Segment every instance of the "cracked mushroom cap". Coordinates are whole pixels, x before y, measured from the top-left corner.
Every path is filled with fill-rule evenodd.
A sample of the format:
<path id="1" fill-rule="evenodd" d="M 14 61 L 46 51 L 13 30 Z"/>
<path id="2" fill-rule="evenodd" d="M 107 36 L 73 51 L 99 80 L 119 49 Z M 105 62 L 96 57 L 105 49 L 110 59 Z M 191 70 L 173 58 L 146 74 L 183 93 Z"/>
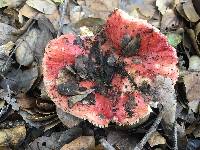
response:
<path id="1" fill-rule="evenodd" d="M 150 89 L 153 82 L 157 75 L 168 77 L 175 83 L 178 76 L 178 72 L 176 67 L 177 61 L 176 50 L 168 44 L 165 36 L 161 34 L 158 30 L 142 20 L 134 19 L 129 16 L 121 10 L 115 10 L 108 18 L 105 29 L 106 37 L 106 42 L 100 44 L 100 54 L 102 54 L 102 58 L 105 58 L 106 65 L 94 65 L 98 70 L 102 70 L 107 76 L 111 76 L 110 81 L 105 80 L 103 87 L 108 92 L 102 92 L 102 90 L 98 90 L 99 82 L 97 78 L 88 78 L 82 74 L 77 80 L 78 71 L 82 69 L 82 72 L 87 71 L 87 65 L 85 68 L 76 68 L 77 64 L 83 64 L 83 66 L 87 63 L 87 59 L 91 52 L 90 48 L 94 45 L 84 38 L 77 40 L 77 36 L 70 34 L 64 35 L 49 42 L 45 50 L 45 54 L 43 60 L 43 69 L 44 81 L 47 92 L 56 105 L 65 111 L 79 118 L 86 119 L 95 125 L 101 127 L 107 127 L 110 121 L 115 122 L 120 125 L 133 125 L 150 114 L 149 103 L 153 97 Z M 61 94 L 58 90 L 58 80 L 61 70 L 70 66 L 75 66 L 75 70 L 74 73 L 66 73 L 65 81 L 74 85 L 73 90 L 78 91 L 72 94 L 80 94 L 78 95 L 67 95 Z M 106 69 L 114 70 L 111 74 Z M 114 53 L 112 49 L 113 45 L 115 49 Z M 76 101 L 71 105 L 70 101 Z M 119 66 L 123 67 L 116 71 Z M 82 45 L 93 45 L 91 46 L 85 46 Z M 93 63 L 97 63 L 96 59 Z M 105 54 L 110 56 L 108 58 Z M 82 98 L 78 100 L 81 96 Z"/>

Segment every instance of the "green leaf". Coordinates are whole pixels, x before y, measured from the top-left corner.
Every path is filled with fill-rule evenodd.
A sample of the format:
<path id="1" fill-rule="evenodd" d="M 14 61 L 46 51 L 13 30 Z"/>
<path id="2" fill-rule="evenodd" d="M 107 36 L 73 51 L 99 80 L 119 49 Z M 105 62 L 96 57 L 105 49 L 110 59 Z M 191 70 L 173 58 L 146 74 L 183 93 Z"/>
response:
<path id="1" fill-rule="evenodd" d="M 180 34 L 176 33 L 167 33 L 167 36 L 166 34 L 169 44 L 173 46 L 173 47 L 177 47 L 177 46 L 182 40 L 182 36 Z"/>

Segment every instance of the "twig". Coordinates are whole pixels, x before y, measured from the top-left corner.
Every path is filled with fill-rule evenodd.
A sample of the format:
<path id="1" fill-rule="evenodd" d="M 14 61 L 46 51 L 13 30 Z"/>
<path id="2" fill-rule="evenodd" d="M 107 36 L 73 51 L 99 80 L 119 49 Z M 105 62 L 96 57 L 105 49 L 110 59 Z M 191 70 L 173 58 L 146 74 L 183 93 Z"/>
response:
<path id="1" fill-rule="evenodd" d="M 34 20 L 35 19 L 31 18 L 22 26 L 24 27 L 22 27 L 16 31 L 12 32 L 12 35 L 20 35 L 24 34 L 30 25 L 31 25 Z"/>
<path id="2" fill-rule="evenodd" d="M 142 150 L 144 146 L 150 138 L 152 135 L 157 129 L 157 128 L 161 121 L 163 116 L 163 111 L 162 109 L 160 113 L 153 124 L 149 130 L 139 143 L 138 143 L 134 149 L 135 150 Z"/>
<path id="3" fill-rule="evenodd" d="M 61 15 L 59 23 L 59 27 L 57 35 L 58 38 L 61 34 L 61 31 L 63 26 L 64 16 L 65 16 L 67 7 L 69 0 L 64 0 L 64 3 L 62 8 Z"/>
<path id="4" fill-rule="evenodd" d="M 20 45 L 24 40 L 25 42 L 24 37 L 24 36 L 23 34 L 21 38 L 23 39 L 16 45 L 16 46 L 9 56 L 7 60 L 3 65 L 4 66 L 5 65 L 6 67 L 9 62 L 11 58 L 15 52 L 16 50 Z M 26 34 L 27 33 L 28 33 L 30 29 L 33 25 L 35 22 L 34 20 L 28 27 L 27 30 Z"/>
<path id="5" fill-rule="evenodd" d="M 115 150 L 115 148 L 111 145 L 103 138 L 101 139 L 100 140 L 100 141 L 105 150 Z"/>
<path id="6" fill-rule="evenodd" d="M 175 120 L 174 127 L 174 132 L 173 139 L 174 141 L 173 150 L 178 150 L 177 137 L 177 122 Z"/>

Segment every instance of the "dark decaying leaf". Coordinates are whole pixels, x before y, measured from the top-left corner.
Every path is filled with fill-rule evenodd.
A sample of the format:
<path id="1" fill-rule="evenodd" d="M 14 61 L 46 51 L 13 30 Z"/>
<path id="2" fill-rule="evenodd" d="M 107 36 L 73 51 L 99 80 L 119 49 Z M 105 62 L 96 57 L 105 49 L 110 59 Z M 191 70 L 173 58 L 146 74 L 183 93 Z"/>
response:
<path id="1" fill-rule="evenodd" d="M 4 100 L 0 99 L 0 122 L 3 122 L 9 115 L 11 110 L 11 106 L 8 104 L 6 104 L 6 102 Z"/>
<path id="2" fill-rule="evenodd" d="M 10 90 L 13 91 L 17 92 L 18 91 L 27 92 L 31 87 L 37 78 L 38 76 L 38 70 L 37 66 L 33 66 L 33 67 L 27 70 L 23 71 L 20 69 L 13 69 L 9 72 L 8 73 L 5 77 L 5 79 L 3 79 L 0 83 L 1 87 L 5 89 L 7 89 L 7 85 L 9 85 Z"/>
<path id="3" fill-rule="evenodd" d="M 130 141 L 130 137 L 125 133 L 127 132 L 117 131 L 111 131 L 113 130 L 109 131 L 108 135 L 107 136 L 107 142 L 111 145 L 119 149 L 132 149 L 136 144 L 136 143 L 135 139 L 131 139 L 131 143 Z"/>
<path id="4" fill-rule="evenodd" d="M 46 137 L 48 136 L 43 136 L 36 139 L 31 143 L 30 144 L 27 148 L 27 150 L 32 150 L 32 149 L 36 150 L 47 149 L 59 149 L 65 144 L 70 142 L 74 139 L 81 135 L 82 133 L 82 129 L 80 128 L 74 128 L 67 130 L 63 132 L 55 132 L 50 135 L 52 136 Z"/>
<path id="5" fill-rule="evenodd" d="M 68 98 L 68 101 L 69 107 L 73 107 L 76 103 L 81 101 L 85 98 L 91 93 L 95 90 L 94 89 L 91 89 L 81 92 L 81 94 L 79 95 L 72 96 Z"/>
<path id="6" fill-rule="evenodd" d="M 186 149 L 189 150 L 196 150 L 200 148 L 200 140 L 198 139 L 189 139 L 187 145 Z"/>
<path id="7" fill-rule="evenodd" d="M 10 58 L 8 58 L 10 57 L 4 54 L 5 53 L 0 53 L 0 75 L 4 75 L 9 71 L 11 67 L 11 63 L 12 59 Z"/>
<path id="8" fill-rule="evenodd" d="M 78 125 L 82 120 L 83 122 L 83 120 L 74 116 L 70 114 L 65 112 L 59 108 L 57 107 L 56 109 L 58 117 L 64 125 L 68 127 L 69 128 L 71 128 Z"/>
<path id="9" fill-rule="evenodd" d="M 0 45 L 6 44 L 7 42 L 11 41 L 15 42 L 17 38 L 17 37 L 12 35 L 11 33 L 14 31 L 15 31 L 17 30 L 13 27 L 3 23 L 0 23 Z"/>

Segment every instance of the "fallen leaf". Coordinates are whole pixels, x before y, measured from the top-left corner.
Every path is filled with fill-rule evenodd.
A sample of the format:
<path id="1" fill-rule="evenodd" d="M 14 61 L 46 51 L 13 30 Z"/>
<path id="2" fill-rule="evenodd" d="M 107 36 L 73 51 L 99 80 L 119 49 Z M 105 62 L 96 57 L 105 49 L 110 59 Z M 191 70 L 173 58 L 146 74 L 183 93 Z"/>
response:
<path id="1" fill-rule="evenodd" d="M 170 8 L 173 6 L 174 0 L 164 0 L 166 1 L 160 0 L 156 0 L 156 6 L 157 6 L 159 11 L 160 11 L 163 16 L 169 7 Z"/>
<path id="2" fill-rule="evenodd" d="M 16 60 L 19 64 L 24 66 L 28 66 L 33 63 L 34 59 L 34 52 L 36 48 L 38 39 L 40 36 L 40 31 L 38 29 L 34 28 L 32 28 L 27 34 L 25 33 L 24 37 L 20 38 L 17 42 L 18 42 L 15 55 L 16 56 Z"/>
<path id="3" fill-rule="evenodd" d="M 196 72 L 187 72 L 184 76 L 184 83 L 186 88 L 186 92 L 187 98 L 189 102 L 195 100 L 200 100 L 200 73 Z"/>
<path id="4" fill-rule="evenodd" d="M 154 84 L 156 96 L 158 97 L 158 101 L 162 104 L 163 108 L 163 112 L 164 112 L 163 116 L 163 120 L 165 125 L 165 128 L 172 129 L 176 116 L 176 106 L 177 104 L 176 99 L 174 86 L 170 78 L 166 78 L 162 76 L 157 76 L 155 80 L 155 86 Z"/>
<path id="5" fill-rule="evenodd" d="M 95 90 L 94 89 L 90 89 L 88 90 L 87 90 L 83 92 L 79 95 L 72 96 L 68 98 L 68 101 L 69 107 L 73 107 L 76 103 L 81 101 L 85 98 L 91 93 Z"/>
<path id="6" fill-rule="evenodd" d="M 9 42 L 5 44 L 0 46 L 0 53 L 4 53 L 5 55 L 9 56 L 10 53 L 14 45 L 15 44 L 11 41 L 9 41 Z"/>
<path id="7" fill-rule="evenodd" d="M 15 28 L 9 25 L 2 23 L 0 23 L 0 45 L 2 45 L 8 43 L 10 41 L 11 41 L 15 42 L 17 38 L 16 36 L 12 35 L 12 32 L 14 32 L 17 30 Z"/>
<path id="8" fill-rule="evenodd" d="M 188 70 L 193 71 L 200 71 L 200 57 L 196 55 L 194 55 L 190 57 L 189 60 L 189 66 Z"/>
<path id="9" fill-rule="evenodd" d="M 95 140 L 93 136 L 81 136 L 79 137 L 68 144 L 66 144 L 60 149 L 63 150 L 76 150 L 83 149 L 94 150 L 95 148 Z"/>
<path id="10" fill-rule="evenodd" d="M 136 0 L 132 1 L 128 0 L 126 1 L 121 1 L 120 4 L 120 8 L 122 8 L 122 9 L 127 11 L 128 12 L 130 13 L 128 14 L 132 14 L 132 13 L 136 14 L 136 16 L 138 15 L 138 17 L 144 19 L 148 19 L 152 18 L 156 10 L 154 4 L 154 2 L 157 0 Z M 134 12 L 135 9 L 138 13 L 138 14 L 135 13 L 137 12 Z"/>
<path id="11" fill-rule="evenodd" d="M 56 132 L 52 133 L 49 137 L 45 136 L 40 137 L 36 139 L 32 142 L 30 143 L 28 148 L 26 149 L 28 150 L 32 150 L 32 149 L 36 150 L 47 149 L 60 149 L 65 143 L 69 143 L 70 142 L 74 139 L 78 137 L 82 134 L 82 129 L 80 128 L 73 128 L 62 132 Z M 86 142 L 88 142 L 87 140 Z"/>
<path id="12" fill-rule="evenodd" d="M 189 21 L 189 20 L 186 15 L 183 9 L 183 4 L 182 3 L 178 3 L 176 6 L 176 9 L 179 14 L 188 21 Z"/>
<path id="13" fill-rule="evenodd" d="M 27 94 L 22 93 L 18 95 L 17 96 L 16 100 L 17 98 L 17 102 L 20 106 L 20 108 L 25 109 L 29 109 L 35 107 L 35 99 L 32 97 L 25 95 Z"/>
<path id="14" fill-rule="evenodd" d="M 195 33 L 193 29 L 186 29 L 186 33 L 187 33 L 191 41 L 191 43 L 199 56 L 200 56 L 200 50 L 198 46 L 196 38 Z"/>
<path id="15" fill-rule="evenodd" d="M 65 1 L 63 0 L 51 0 L 54 2 L 58 4 L 61 4 Z"/>
<path id="16" fill-rule="evenodd" d="M 148 143 L 149 143 L 151 147 L 153 147 L 157 145 L 162 145 L 166 144 L 166 140 L 160 133 L 156 131 L 156 133 L 155 131 L 149 140 L 148 139 Z"/>
<path id="17" fill-rule="evenodd" d="M 133 140 L 129 135 L 128 137 L 128 133 L 119 130 L 115 131 L 109 130 L 108 133 L 107 138 L 107 142 L 111 145 L 119 149 L 133 149 L 133 148 L 136 144 L 138 141 L 137 142 L 134 138 Z"/>
<path id="18" fill-rule="evenodd" d="M 187 145 L 186 149 L 191 150 L 198 150 L 200 147 L 200 140 L 199 139 L 195 139 L 191 138 L 189 140 L 188 138 Z"/>
<path id="19" fill-rule="evenodd" d="M 10 8 L 18 7 L 19 6 L 24 2 L 26 1 L 24 0 L 1 0 L 0 3 L 0 8 L 7 7 L 8 6 Z"/>
<path id="20" fill-rule="evenodd" d="M 83 18 L 83 13 L 81 13 L 82 9 L 81 6 L 74 5 L 70 5 L 70 11 L 69 16 L 70 14 L 70 19 L 71 23 L 75 23 L 81 19 Z"/>
<path id="21" fill-rule="evenodd" d="M 33 18 L 33 17 L 37 20 L 39 17 L 40 19 L 41 14 L 44 15 L 44 14 L 41 13 L 37 10 L 33 8 L 26 4 L 19 10 L 19 14 L 22 16 L 28 17 L 29 18 Z M 57 9 L 51 14 L 46 14 L 45 13 L 45 17 L 49 19 L 49 20 L 52 24 L 55 30 L 58 30 L 59 28 L 60 15 L 58 10 Z M 68 24 L 69 22 L 68 16 L 65 16 L 64 19 L 63 24 Z"/>
<path id="22" fill-rule="evenodd" d="M 27 92 L 31 87 L 37 78 L 38 76 L 38 71 L 37 67 L 33 67 L 27 70 L 23 71 L 19 69 L 18 70 L 14 69 L 13 69 L 9 72 L 6 74 L 5 79 L 1 80 L 0 84 L 4 89 L 8 89 L 7 88 L 8 85 L 11 91 L 19 92 L 17 91 Z"/>
<path id="23" fill-rule="evenodd" d="M 0 75 L 5 75 L 11 68 L 12 59 L 4 53 L 1 53 L 0 51 Z"/>
<path id="24" fill-rule="evenodd" d="M 194 113 L 198 113 L 198 108 L 200 100 L 192 100 L 194 101 L 190 101 L 188 104 L 189 110 L 188 112 L 189 114 Z"/>
<path id="25" fill-rule="evenodd" d="M 91 18 L 92 17 L 105 19 L 110 13 L 112 11 L 116 8 L 119 8 L 119 1 L 117 0 L 108 0 L 110 1 L 104 0 L 100 0 L 102 1 L 96 0 L 85 0 L 86 7 L 87 8 L 83 9 L 83 13 L 85 9 L 90 11 L 88 13 L 86 12 L 88 14 L 88 18 L 90 14 Z M 83 5 L 82 7 L 84 7 Z"/>
<path id="26" fill-rule="evenodd" d="M 198 15 L 200 15 L 200 8 L 199 10 L 200 6 L 199 0 L 192 0 L 193 4 L 194 7 Z"/>
<path id="27" fill-rule="evenodd" d="M 25 125 L 23 126 L 18 126 L 13 128 L 5 129 L 0 129 L 0 146 L 7 146 L 12 145 L 14 146 L 18 144 L 24 140 L 26 136 L 26 130 Z"/>
<path id="28" fill-rule="evenodd" d="M 192 0 L 188 0 L 184 3 L 183 4 L 183 9 L 185 13 L 185 14 L 190 21 L 193 22 L 197 22 L 200 18 L 198 14 L 197 14 L 192 2 Z"/>
<path id="29" fill-rule="evenodd" d="M 200 21 L 195 27 L 195 31 L 196 39 L 197 43 L 200 44 Z"/>
<path id="30" fill-rule="evenodd" d="M 69 128 L 71 128 L 78 125 L 82 120 L 83 122 L 83 120 L 74 116 L 70 114 L 65 112 L 59 108 L 57 107 L 56 109 L 58 117 L 64 125 L 65 125 Z"/>
<path id="31" fill-rule="evenodd" d="M 75 23 L 75 27 L 78 28 L 82 27 L 83 26 L 89 27 L 103 25 L 105 22 L 106 21 L 100 18 L 96 18 L 88 17 L 89 18 L 84 18 Z"/>
<path id="32" fill-rule="evenodd" d="M 187 143 L 187 139 L 185 130 L 185 126 L 184 123 L 180 123 L 182 124 L 180 126 L 177 122 L 176 126 L 177 128 L 177 141 L 179 149 L 185 149 Z"/>
<path id="33" fill-rule="evenodd" d="M 26 4 L 19 10 L 19 14 L 28 18 L 34 18 L 32 17 L 36 16 L 37 12 L 38 13 L 40 12 L 35 9 L 31 7 L 27 4 Z"/>
<path id="34" fill-rule="evenodd" d="M 161 31 L 169 30 L 174 29 L 175 29 L 179 26 L 179 22 L 180 23 L 178 18 L 173 9 L 167 9 L 165 13 L 162 17 L 161 24 Z"/>
<path id="35" fill-rule="evenodd" d="M 56 3 L 54 3 L 50 0 L 27 0 L 26 3 L 27 4 L 31 7 L 45 14 L 53 14 L 57 8 L 55 4 Z"/>
<path id="36" fill-rule="evenodd" d="M 12 108 L 12 109 L 18 111 L 20 106 L 17 104 L 17 100 L 10 95 L 14 92 L 10 91 L 8 92 L 2 89 L 0 91 L 0 98 L 4 100 L 13 107 Z"/>

